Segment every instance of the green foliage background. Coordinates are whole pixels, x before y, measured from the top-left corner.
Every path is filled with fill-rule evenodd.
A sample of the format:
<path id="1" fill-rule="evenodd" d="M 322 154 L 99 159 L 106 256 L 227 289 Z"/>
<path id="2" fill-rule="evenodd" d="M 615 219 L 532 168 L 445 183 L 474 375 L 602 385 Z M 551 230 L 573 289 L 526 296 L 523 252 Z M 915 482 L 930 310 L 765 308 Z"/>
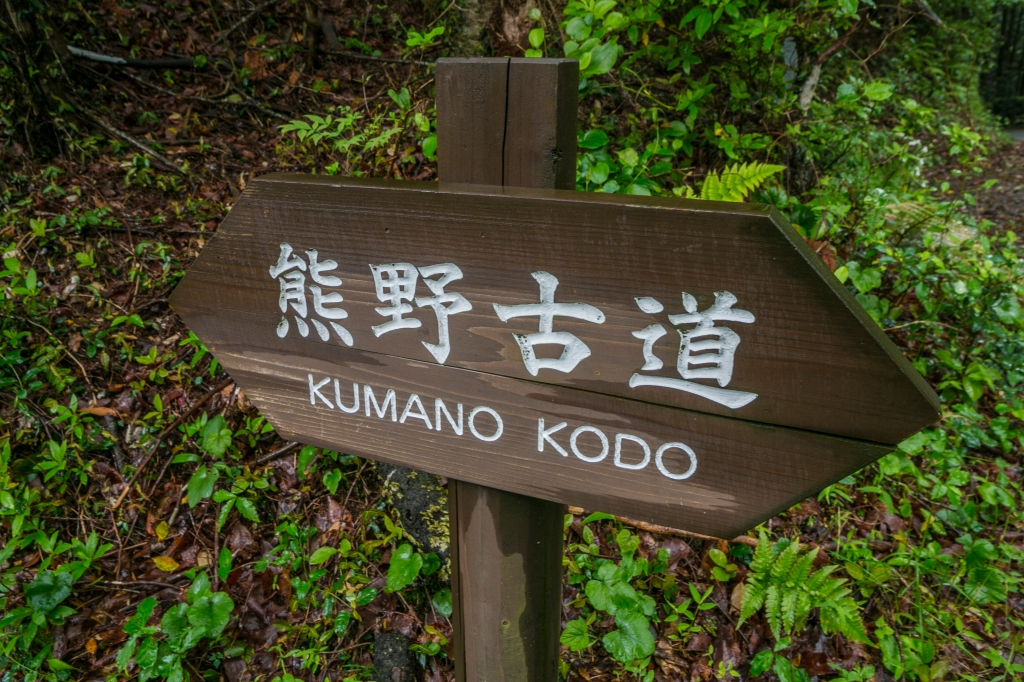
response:
<path id="1" fill-rule="evenodd" d="M 811 627 L 859 645 L 874 664 L 835 671 L 835 679 L 866 680 L 883 671 L 900 680 L 1012 680 L 1024 672 L 1020 603 L 1022 515 L 1020 481 L 1024 426 L 1024 265 L 1014 231 L 979 218 L 972 180 L 1004 141 L 978 93 L 979 77 L 990 67 L 1000 1 L 879 4 L 852 0 L 792 3 L 754 0 L 569 0 L 556 15 L 531 9 L 528 56 L 567 56 L 581 61 L 578 190 L 772 203 L 820 253 L 831 255 L 835 273 L 941 395 L 943 418 L 873 466 L 822 491 L 819 516 L 782 515 L 762 529 L 756 553 L 741 545 L 708 550 L 709 583 L 678 586 L 664 554 L 639 558 L 639 537 L 607 514 L 567 519 L 566 569 L 575 613 L 563 633 L 565 675 L 580 657 L 608 654 L 620 678 L 654 679 L 655 630 L 679 646 L 711 632 L 712 588 L 724 584 L 739 598 L 740 621 L 766 620 L 772 637 L 743 672 L 718 661 L 718 680 L 765 674 L 783 680 L 810 680 L 797 661 L 796 640 Z M 83 491 L 117 441 L 99 420 L 79 409 L 88 392 L 67 357 L 67 334 L 40 324 L 60 304 L 42 263 L 26 257 L 28 244 L 51 247 L 96 225 L 118 225 L 109 211 L 74 207 L 58 216 L 36 216 L 16 177 L 3 187 L 4 266 L 0 274 L 0 392 L 14 414 L 0 429 L 0 610 L 0 668 L 9 679 L 72 679 L 72 667 L 52 657 L 53 633 L 72 613 L 73 589 L 113 547 L 97 539 L 61 537 L 45 521 L 62 509 L 64 495 Z M 370 569 L 390 551 L 385 590 L 442 615 L 451 614 L 451 595 L 439 578 L 437 557 L 411 547 L 384 510 L 368 511 L 361 534 L 311 551 L 314 530 L 295 518 L 277 519 L 275 548 L 256 565 L 291 571 L 295 607 L 323 613 L 322 623 L 293 633 L 281 656 L 301 658 L 303 670 L 318 671 L 330 646 L 342 641 L 359 609 L 377 598 Z M 430 90 L 396 85 L 383 106 L 317 111 L 281 127 L 275 151 L 280 167 L 331 174 L 402 176 L 435 160 L 436 139 Z M 275 519 L 261 500 L 271 475 L 241 458 L 272 430 L 260 416 L 235 425 L 203 414 L 171 434 L 179 449 L 171 463 L 187 482 L 187 505 L 216 503 L 219 528 L 231 517 L 255 524 Z M 183 654 L 196 647 L 242 657 L 222 635 L 235 605 L 195 570 L 190 596 L 155 625 L 146 624 L 154 606 L 144 601 L 123 628 L 129 640 L 116 659 L 119 672 L 138 669 L 141 678 L 181 679 Z M 156 328 L 150 319 L 112 312 L 81 332 L 84 357 L 145 368 L 131 388 L 140 396 L 168 381 L 188 385 L 219 370 L 195 336 L 179 341 L 179 353 L 136 350 L 131 332 Z M 121 267 L 143 291 L 170 287 L 181 274 L 181 257 L 157 240 L 139 242 L 129 260 L 113 266 L 95 248 L 73 253 L 80 274 Z M 307 448 L 298 456 L 300 475 L 333 494 L 357 475 L 354 457 Z M 383 18 L 406 57 L 429 60 L 450 50 L 453 30 L 393 25 Z M 180 181 L 137 154 L 126 165 L 125 184 L 179 197 Z M 147 446 L 174 420 L 158 395 L 134 426 Z M 221 214 L 224 207 L 191 199 L 174 204 L 176 215 L 199 223 Z M 38 551 L 42 560 L 31 582 L 19 581 L 11 558 Z M 444 637 L 435 631 L 414 650 L 421 660 L 443 656 Z M 105 141 L 86 137 L 68 142 L 73 153 L 92 159 Z M 884 538 L 864 517 L 879 510 L 895 521 Z M 45 192 L 60 193 L 58 167 L 40 173 Z M 209 570 L 225 580 L 232 567 L 230 553 Z M 812 534 L 825 551 L 800 544 L 800 534 Z M 256 94 L 242 69 L 239 88 Z M 269 61 L 289 55 L 267 49 Z"/>

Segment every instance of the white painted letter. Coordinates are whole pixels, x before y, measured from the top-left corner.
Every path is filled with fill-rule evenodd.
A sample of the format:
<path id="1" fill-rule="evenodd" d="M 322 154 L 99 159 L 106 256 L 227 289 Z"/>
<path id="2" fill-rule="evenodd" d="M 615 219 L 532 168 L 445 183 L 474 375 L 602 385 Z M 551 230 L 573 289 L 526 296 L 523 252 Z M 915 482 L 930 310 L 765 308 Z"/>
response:
<path id="1" fill-rule="evenodd" d="M 503 423 L 499 414 L 492 409 L 484 406 L 479 406 L 471 410 L 468 420 L 468 425 L 471 432 L 477 439 L 487 442 L 491 442 L 497 440 L 501 435 L 503 431 Z M 495 421 L 497 426 L 495 433 L 488 437 L 481 435 L 475 427 L 474 422 L 475 416 L 481 412 L 485 412 L 491 415 Z"/>
<path id="2" fill-rule="evenodd" d="M 632 435 L 620 433 L 616 435 L 615 445 L 614 460 L 615 466 L 626 469 L 633 470 L 640 470 L 647 466 L 651 458 L 651 451 L 646 441 L 639 437 Z M 636 443 L 640 445 L 644 452 L 644 456 L 642 460 L 639 464 L 629 464 L 622 462 L 621 456 L 622 444 L 622 440 L 628 440 Z"/>
<path id="3" fill-rule="evenodd" d="M 545 423 L 543 418 L 538 418 L 538 452 L 544 452 L 544 441 L 546 441 L 557 451 L 564 457 L 568 457 L 568 452 L 550 437 L 554 433 L 567 426 L 567 422 L 562 422 L 548 429 L 544 428 Z"/>
<path id="4" fill-rule="evenodd" d="M 338 379 L 334 379 L 335 396 L 337 405 L 340 410 L 348 414 L 353 414 L 359 412 L 359 391 L 357 382 L 353 382 L 353 387 L 354 405 L 350 408 L 344 406 L 341 399 L 340 390 L 340 384 Z"/>
<path id="5" fill-rule="evenodd" d="M 364 391 L 365 413 L 368 418 L 371 413 L 371 404 L 378 417 L 383 419 L 386 413 L 389 403 L 391 410 L 391 421 L 397 421 L 396 392 L 392 389 L 388 389 L 382 406 L 378 407 L 377 401 L 372 389 L 369 385 L 364 385 Z"/>
<path id="6" fill-rule="evenodd" d="M 311 405 L 315 405 L 315 398 L 319 397 L 330 409 L 334 409 L 334 405 L 321 393 L 319 389 L 331 382 L 329 377 L 314 385 L 313 381 L 313 377 L 310 372 L 308 375 L 310 401 Z"/>
<path id="7" fill-rule="evenodd" d="M 463 419 L 463 404 L 458 402 L 457 407 L 458 421 L 456 422 L 453 418 L 442 399 L 438 398 L 435 401 L 436 430 L 441 431 L 441 418 L 442 410 L 452 429 L 457 436 L 462 436 L 464 432 Z"/>
<path id="8" fill-rule="evenodd" d="M 609 449 L 609 442 L 605 434 L 598 428 L 591 426 L 580 426 L 572 432 L 570 439 L 570 446 L 574 454 L 583 461 L 593 463 L 602 461 L 607 456 Z M 577 446 L 577 440 L 580 434 L 587 432 L 594 433 L 600 439 L 602 446 L 600 454 L 593 456 L 587 456 L 580 452 Z"/>
<path id="9" fill-rule="evenodd" d="M 655 457 L 656 466 L 663 475 L 671 479 L 678 480 L 682 480 L 691 477 L 697 468 L 697 459 L 693 450 L 685 444 L 677 442 L 671 442 L 663 445 L 657 450 Z M 674 474 L 668 471 L 663 461 L 663 457 L 665 452 L 673 448 L 682 450 L 686 452 L 690 460 L 690 466 L 683 474 Z"/>
<path id="10" fill-rule="evenodd" d="M 417 394 L 411 394 L 400 418 L 399 423 L 405 423 L 407 418 L 411 417 L 422 420 L 426 425 L 429 431 L 433 428 L 424 408 L 420 398 Z M 417 410 L 415 413 L 412 410 L 415 404 Z"/>

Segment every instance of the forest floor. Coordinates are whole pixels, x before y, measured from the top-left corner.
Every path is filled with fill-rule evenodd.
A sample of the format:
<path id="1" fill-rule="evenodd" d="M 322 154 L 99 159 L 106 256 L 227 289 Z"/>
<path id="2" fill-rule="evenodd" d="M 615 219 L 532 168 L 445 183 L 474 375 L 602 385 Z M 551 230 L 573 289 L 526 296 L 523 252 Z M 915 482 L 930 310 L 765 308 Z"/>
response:
<path id="1" fill-rule="evenodd" d="M 52 656 L 73 666 L 80 680 L 116 674 L 115 654 L 128 637 L 124 625 L 144 597 L 155 596 L 165 608 L 182 599 L 189 569 L 217 564 L 225 547 L 230 551 L 219 582 L 236 604 L 225 649 L 195 654 L 187 666 L 198 680 L 206 670 L 219 670 L 231 682 L 288 674 L 320 682 L 369 675 L 375 633 L 400 632 L 414 642 L 423 680 L 453 680 L 450 658 L 422 653 L 450 652 L 451 626 L 436 596 L 445 585 L 437 576 L 416 593 L 384 593 L 394 531 L 382 517 L 381 486 L 360 459 L 340 457 L 311 462 L 265 427 L 244 394 L 202 352 L 167 303 L 168 295 L 251 179 L 274 171 L 310 171 L 328 156 L 312 157 L 278 128 L 288 120 L 345 105 L 373 120 L 379 105 L 391 103 L 388 92 L 409 88 L 415 107 L 429 105 L 431 68 L 404 62 L 391 40 L 365 33 L 354 37 L 400 63 L 321 54 L 310 68 L 303 53 L 284 50 L 299 39 L 277 32 L 283 55 L 273 64 L 236 42 L 260 103 L 239 92 L 231 69 L 153 73 L 91 64 L 98 107 L 107 112 L 106 122 L 187 170 L 183 177 L 130 144 L 82 133 L 62 157 L 42 166 L 16 145 L 5 160 L 6 210 L 47 223 L 42 235 L 7 220 L 0 237 L 12 246 L 5 255 L 35 269 L 52 305 L 16 323 L 27 347 L 48 348 L 49 385 L 21 400 L 0 402 L 0 424 L 11 433 L 12 460 L 33 463 L 49 441 L 60 441 L 68 425 L 55 418 L 55 405 L 69 408 L 86 435 L 72 445 L 82 477 L 51 493 L 56 501 L 43 521 L 64 540 L 95 533 L 114 548 L 94 564 L 88 581 L 77 585 L 69 603 L 78 612 L 56 630 Z M 687 638 L 665 624 L 659 632 L 654 680 L 712 679 L 723 661 L 741 671 L 769 637 L 768 625 L 757 617 L 738 630 L 735 588 L 712 577 L 711 550 L 729 545 L 636 528 L 639 556 L 652 559 L 667 549 L 667 572 L 678 585 L 692 584 L 708 607 Z M 258 522 L 235 515 L 218 531 L 218 504 L 208 499 L 190 507 L 187 486 L 195 461 L 176 456 L 198 452 L 201 428 L 219 415 L 233 434 L 226 477 L 266 484 L 252 499 Z M 311 590 L 309 554 L 343 537 L 378 548 L 371 561 L 353 562 L 338 593 L 354 594 L 355 619 L 336 640 L 324 636 L 321 612 L 291 607 Z M 982 173 L 961 188 L 976 193 L 978 213 L 1002 229 L 1020 229 L 1024 220 L 1024 142 L 994 149 Z M 812 676 L 830 679 L 832 663 L 848 667 L 878 661 L 877 651 L 808 629 L 785 652 Z M 355 172 L 429 181 L 437 175 L 433 163 L 398 138 Z M 767 524 L 814 547 L 829 545 L 822 504 L 812 498 Z M 597 542 L 603 555 L 617 556 L 614 521 L 584 525 L 584 514 L 576 514 L 566 534 L 569 547 Z M 585 654 L 565 654 L 572 680 L 611 680 L 621 668 L 596 647 Z M 878 551 L 889 549 L 903 522 L 875 506 L 864 523 L 878 531 Z M 32 582 L 47 553 L 34 545 L 11 558 L 20 584 Z M 120 12 L 115 3 L 104 3 L 95 18 L 114 30 L 136 31 L 137 18 Z M 565 620 L 577 617 L 578 586 L 565 584 Z M 144 472 L 127 492 L 123 467 L 141 464 L 155 451 Z M 190 27 L 188 36 L 205 55 L 225 54 L 224 45 L 203 45 Z M 336 469 L 341 476 L 330 491 L 319 479 Z M 155 55 L 172 41 L 153 31 Z M 300 9 L 276 19 L 301 26 Z M 156 434 L 172 426 L 165 442 L 170 451 L 157 446 Z M 1002 529 L 1004 539 L 1020 542 L 1019 529 Z M 879 618 L 878 605 L 867 606 L 864 621 Z M 741 558 L 750 548 L 733 545 L 732 555 Z M 990 189 L 981 189 L 986 179 L 1000 180 Z M 1010 609 L 1024 608 L 1015 594 Z M 198 12 L 196 26 L 211 21 Z M 69 385 L 80 398 L 69 403 Z"/>

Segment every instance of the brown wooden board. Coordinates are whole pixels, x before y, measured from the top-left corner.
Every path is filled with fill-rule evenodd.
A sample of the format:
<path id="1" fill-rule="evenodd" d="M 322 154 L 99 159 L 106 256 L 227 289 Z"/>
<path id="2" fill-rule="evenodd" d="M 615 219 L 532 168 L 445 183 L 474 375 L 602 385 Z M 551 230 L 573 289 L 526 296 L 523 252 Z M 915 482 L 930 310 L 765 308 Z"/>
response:
<path id="1" fill-rule="evenodd" d="M 864 465 L 938 417 L 936 398 L 905 359 L 777 214 L 762 207 L 549 190 L 272 175 L 252 182 L 170 301 L 283 436 L 514 492 L 729 538 Z M 693 379 L 689 381 L 757 396 L 735 409 L 680 390 L 628 384 L 638 374 L 681 380 L 677 364 L 683 334 L 696 324 L 673 325 L 667 316 L 704 313 L 727 290 L 750 321 L 716 321 L 740 337 L 729 381 Z M 418 326 L 374 334 L 372 328 L 394 319 L 384 315 L 370 266 L 399 263 L 424 267 L 454 262 L 463 274 L 442 290 L 462 295 L 472 308 L 447 317 L 451 350 L 442 364 L 437 360 L 439 319 L 429 302 L 407 301 Z M 500 320 L 495 307 L 539 303 L 538 271 L 558 279 L 553 302 L 587 304 L 601 311 L 601 324 L 555 315 L 551 329 L 575 335 L 590 350 L 569 373 L 543 367 L 531 375 L 515 336 L 539 332 L 538 314 Z M 288 330 L 280 337 L 282 278 L 270 276 L 284 244 L 305 264 L 304 283 L 305 318 L 286 300 Z M 500 414 L 504 432 L 495 442 L 470 434 L 469 413 L 480 406 Z M 632 335 L 656 323 L 667 331 L 652 347 L 663 367 L 644 371 L 643 340 Z M 348 316 L 331 320 L 315 310 L 312 251 L 337 265 L 320 271 L 321 312 L 342 308 Z M 445 415 L 438 432 L 434 402 L 439 398 L 451 412 L 464 405 L 463 435 L 455 436 Z M 394 389 L 397 415 L 366 414 L 365 386 L 379 403 Z M 337 378 L 345 407 L 352 407 L 352 382 L 360 386 L 360 411 L 350 415 L 335 407 L 333 380 Z M 665 443 L 682 443 L 663 452 L 664 469 L 675 476 L 698 464 L 688 478 L 676 480 L 658 470 L 656 452 Z M 546 427 L 567 423 L 551 435 L 563 454 L 537 433 L 540 418 Z M 478 431 L 486 438 L 495 423 L 487 411 L 477 412 Z M 644 313 L 635 298 L 659 300 L 662 314 Z M 646 466 L 636 470 L 644 448 L 637 437 L 652 450 Z M 414 297 L 433 296 L 421 276 Z M 316 385 L 329 378 L 310 404 L 309 376 Z M 610 443 L 603 461 L 589 462 L 601 452 L 601 434 Z M 328 324 L 333 321 L 351 335 L 351 346 Z M 616 439 L 621 433 L 622 466 L 614 463 Z M 578 457 L 568 440 L 579 427 Z M 327 332 L 323 342 L 313 322 Z"/>

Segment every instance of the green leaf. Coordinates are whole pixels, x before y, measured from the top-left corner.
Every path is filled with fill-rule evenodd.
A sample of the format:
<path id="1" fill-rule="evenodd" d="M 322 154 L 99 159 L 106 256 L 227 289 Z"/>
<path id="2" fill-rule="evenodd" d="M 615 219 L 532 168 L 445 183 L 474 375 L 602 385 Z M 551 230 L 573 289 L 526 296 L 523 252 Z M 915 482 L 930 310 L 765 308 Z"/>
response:
<path id="1" fill-rule="evenodd" d="M 335 618 L 333 629 L 334 633 L 340 637 L 343 635 L 351 619 L 351 611 L 341 611 Z"/>
<path id="2" fill-rule="evenodd" d="M 421 575 L 426 576 L 432 575 L 434 573 L 440 568 L 441 562 L 437 554 L 432 552 L 423 555 L 423 565 L 421 571 Z"/>
<path id="3" fill-rule="evenodd" d="M 450 589 L 444 588 L 433 594 L 432 603 L 435 610 L 441 615 L 447 618 L 451 617 L 453 610 L 452 594 Z"/>
<path id="4" fill-rule="evenodd" d="M 159 651 L 159 641 L 153 637 L 147 637 L 138 648 L 135 658 L 140 669 L 151 669 L 156 665 Z M 140 679 L 143 678 L 140 671 Z"/>
<path id="5" fill-rule="evenodd" d="M 115 660 L 118 670 L 123 671 L 127 669 L 134 655 L 137 642 L 137 637 L 132 635 L 118 651 Z"/>
<path id="6" fill-rule="evenodd" d="M 208 498 L 212 495 L 216 482 L 219 477 L 219 472 L 215 469 L 209 469 L 204 465 L 200 465 L 193 474 L 187 484 L 187 497 L 190 508 L 194 508 L 201 500 Z"/>
<path id="7" fill-rule="evenodd" d="M 336 548 L 328 546 L 324 546 L 317 549 L 311 556 L 309 561 L 311 565 L 318 565 L 326 562 L 338 552 Z"/>
<path id="8" fill-rule="evenodd" d="M 619 53 L 619 46 L 614 42 L 606 42 L 590 51 L 590 59 L 585 71 L 581 76 L 588 77 L 608 73 L 614 66 Z M 581 71 L 584 70 L 581 61 Z"/>
<path id="9" fill-rule="evenodd" d="M 758 653 L 751 661 L 750 676 L 758 676 L 769 670 L 773 665 L 775 654 L 769 648 Z"/>
<path id="10" fill-rule="evenodd" d="M 437 138 L 435 134 L 427 137 L 422 141 L 421 146 L 424 156 L 431 161 L 435 160 L 437 147 Z"/>
<path id="11" fill-rule="evenodd" d="M 710 28 L 713 22 L 713 14 L 711 10 L 706 8 L 702 8 L 697 15 L 695 26 L 695 31 L 698 39 L 702 38 Z"/>
<path id="12" fill-rule="evenodd" d="M 173 642 L 179 641 L 188 628 L 188 620 L 186 615 L 189 605 L 185 603 L 179 603 L 169 609 L 162 618 L 160 624 L 161 632 L 169 638 Z"/>
<path id="13" fill-rule="evenodd" d="M 325 487 L 332 496 L 336 493 L 342 477 L 342 472 L 336 468 L 322 476 L 322 481 Z"/>
<path id="14" fill-rule="evenodd" d="M 222 547 L 218 559 L 218 576 L 220 580 L 227 580 L 230 574 L 232 567 L 232 555 L 230 549 L 227 547 Z"/>
<path id="15" fill-rule="evenodd" d="M 418 576 L 423 563 L 423 558 L 419 553 L 415 552 L 412 546 L 406 543 L 402 545 L 392 553 L 387 577 L 386 592 L 390 593 L 401 589 L 412 583 Z"/>
<path id="16" fill-rule="evenodd" d="M 135 615 L 130 618 L 126 623 L 124 627 L 124 632 L 133 635 L 138 635 L 143 631 L 157 604 L 157 598 L 150 597 L 143 600 L 139 605 Z"/>
<path id="17" fill-rule="evenodd" d="M 200 597 L 210 592 L 211 583 L 209 578 L 205 572 L 197 574 L 189 588 L 186 595 L 186 600 L 189 604 L 194 603 Z"/>
<path id="18" fill-rule="evenodd" d="M 47 664 L 51 671 L 55 673 L 60 672 L 67 672 L 75 669 L 74 667 L 58 659 L 50 658 L 47 660 Z"/>
<path id="19" fill-rule="evenodd" d="M 188 607 L 187 620 L 192 627 L 202 630 L 209 638 L 217 638 L 227 625 L 234 607 L 234 603 L 226 593 L 221 592 L 201 596 L 194 604 Z"/>
<path id="20" fill-rule="evenodd" d="M 172 459 L 171 464 L 175 464 L 195 462 L 202 460 L 198 455 L 190 453 L 181 453 L 176 455 Z"/>
<path id="21" fill-rule="evenodd" d="M 255 523 L 259 523 L 260 520 L 254 503 L 249 498 L 238 497 L 236 500 L 236 507 L 243 517 Z"/>
<path id="22" fill-rule="evenodd" d="M 200 447 L 211 456 L 220 458 L 231 444 L 232 438 L 232 433 L 227 427 L 226 421 L 221 415 L 217 415 L 208 421 L 201 431 Z"/>
<path id="23" fill-rule="evenodd" d="M 626 663 L 651 656 L 655 649 L 655 638 L 651 633 L 648 619 L 640 613 L 631 612 L 617 614 L 615 620 L 617 629 L 607 634 L 602 640 L 605 649 L 619 662 Z"/>
<path id="24" fill-rule="evenodd" d="M 851 261 L 847 265 L 850 280 L 861 294 L 865 294 L 881 285 L 882 279 L 882 272 L 878 269 L 871 267 L 863 267 L 855 261 Z"/>
<path id="25" fill-rule="evenodd" d="M 587 622 L 583 619 L 575 619 L 567 623 L 565 628 L 560 637 L 560 643 L 574 652 L 578 652 L 587 649 L 592 645 L 593 641 L 588 631 Z"/>
<path id="26" fill-rule="evenodd" d="M 598 610 L 610 613 L 613 608 L 611 598 L 611 594 L 608 587 L 604 582 L 597 580 L 590 580 L 587 584 L 585 590 L 588 599 L 593 607 Z"/>
<path id="27" fill-rule="evenodd" d="M 893 92 L 894 88 L 891 84 L 879 81 L 874 81 L 864 85 L 864 95 L 869 99 L 875 101 L 883 101 L 890 98 Z"/>
<path id="28" fill-rule="evenodd" d="M 601 512 L 594 512 L 585 518 L 582 522 L 583 526 L 596 521 L 609 520 L 615 520 L 614 515 L 609 514 Z"/>
<path id="29" fill-rule="evenodd" d="M 529 32 L 528 39 L 530 44 L 533 48 L 538 49 L 543 45 L 545 37 L 544 30 L 541 28 L 534 28 Z"/>
<path id="30" fill-rule="evenodd" d="M 580 139 L 578 143 L 578 147 L 585 149 L 596 149 L 608 144 L 609 140 L 608 136 L 604 131 L 597 129 L 593 129 L 587 131 Z"/>
<path id="31" fill-rule="evenodd" d="M 50 571 L 41 571 L 34 581 L 23 589 L 30 608 L 39 613 L 48 613 L 69 596 L 72 590 L 73 577 L 68 571 Z"/>

